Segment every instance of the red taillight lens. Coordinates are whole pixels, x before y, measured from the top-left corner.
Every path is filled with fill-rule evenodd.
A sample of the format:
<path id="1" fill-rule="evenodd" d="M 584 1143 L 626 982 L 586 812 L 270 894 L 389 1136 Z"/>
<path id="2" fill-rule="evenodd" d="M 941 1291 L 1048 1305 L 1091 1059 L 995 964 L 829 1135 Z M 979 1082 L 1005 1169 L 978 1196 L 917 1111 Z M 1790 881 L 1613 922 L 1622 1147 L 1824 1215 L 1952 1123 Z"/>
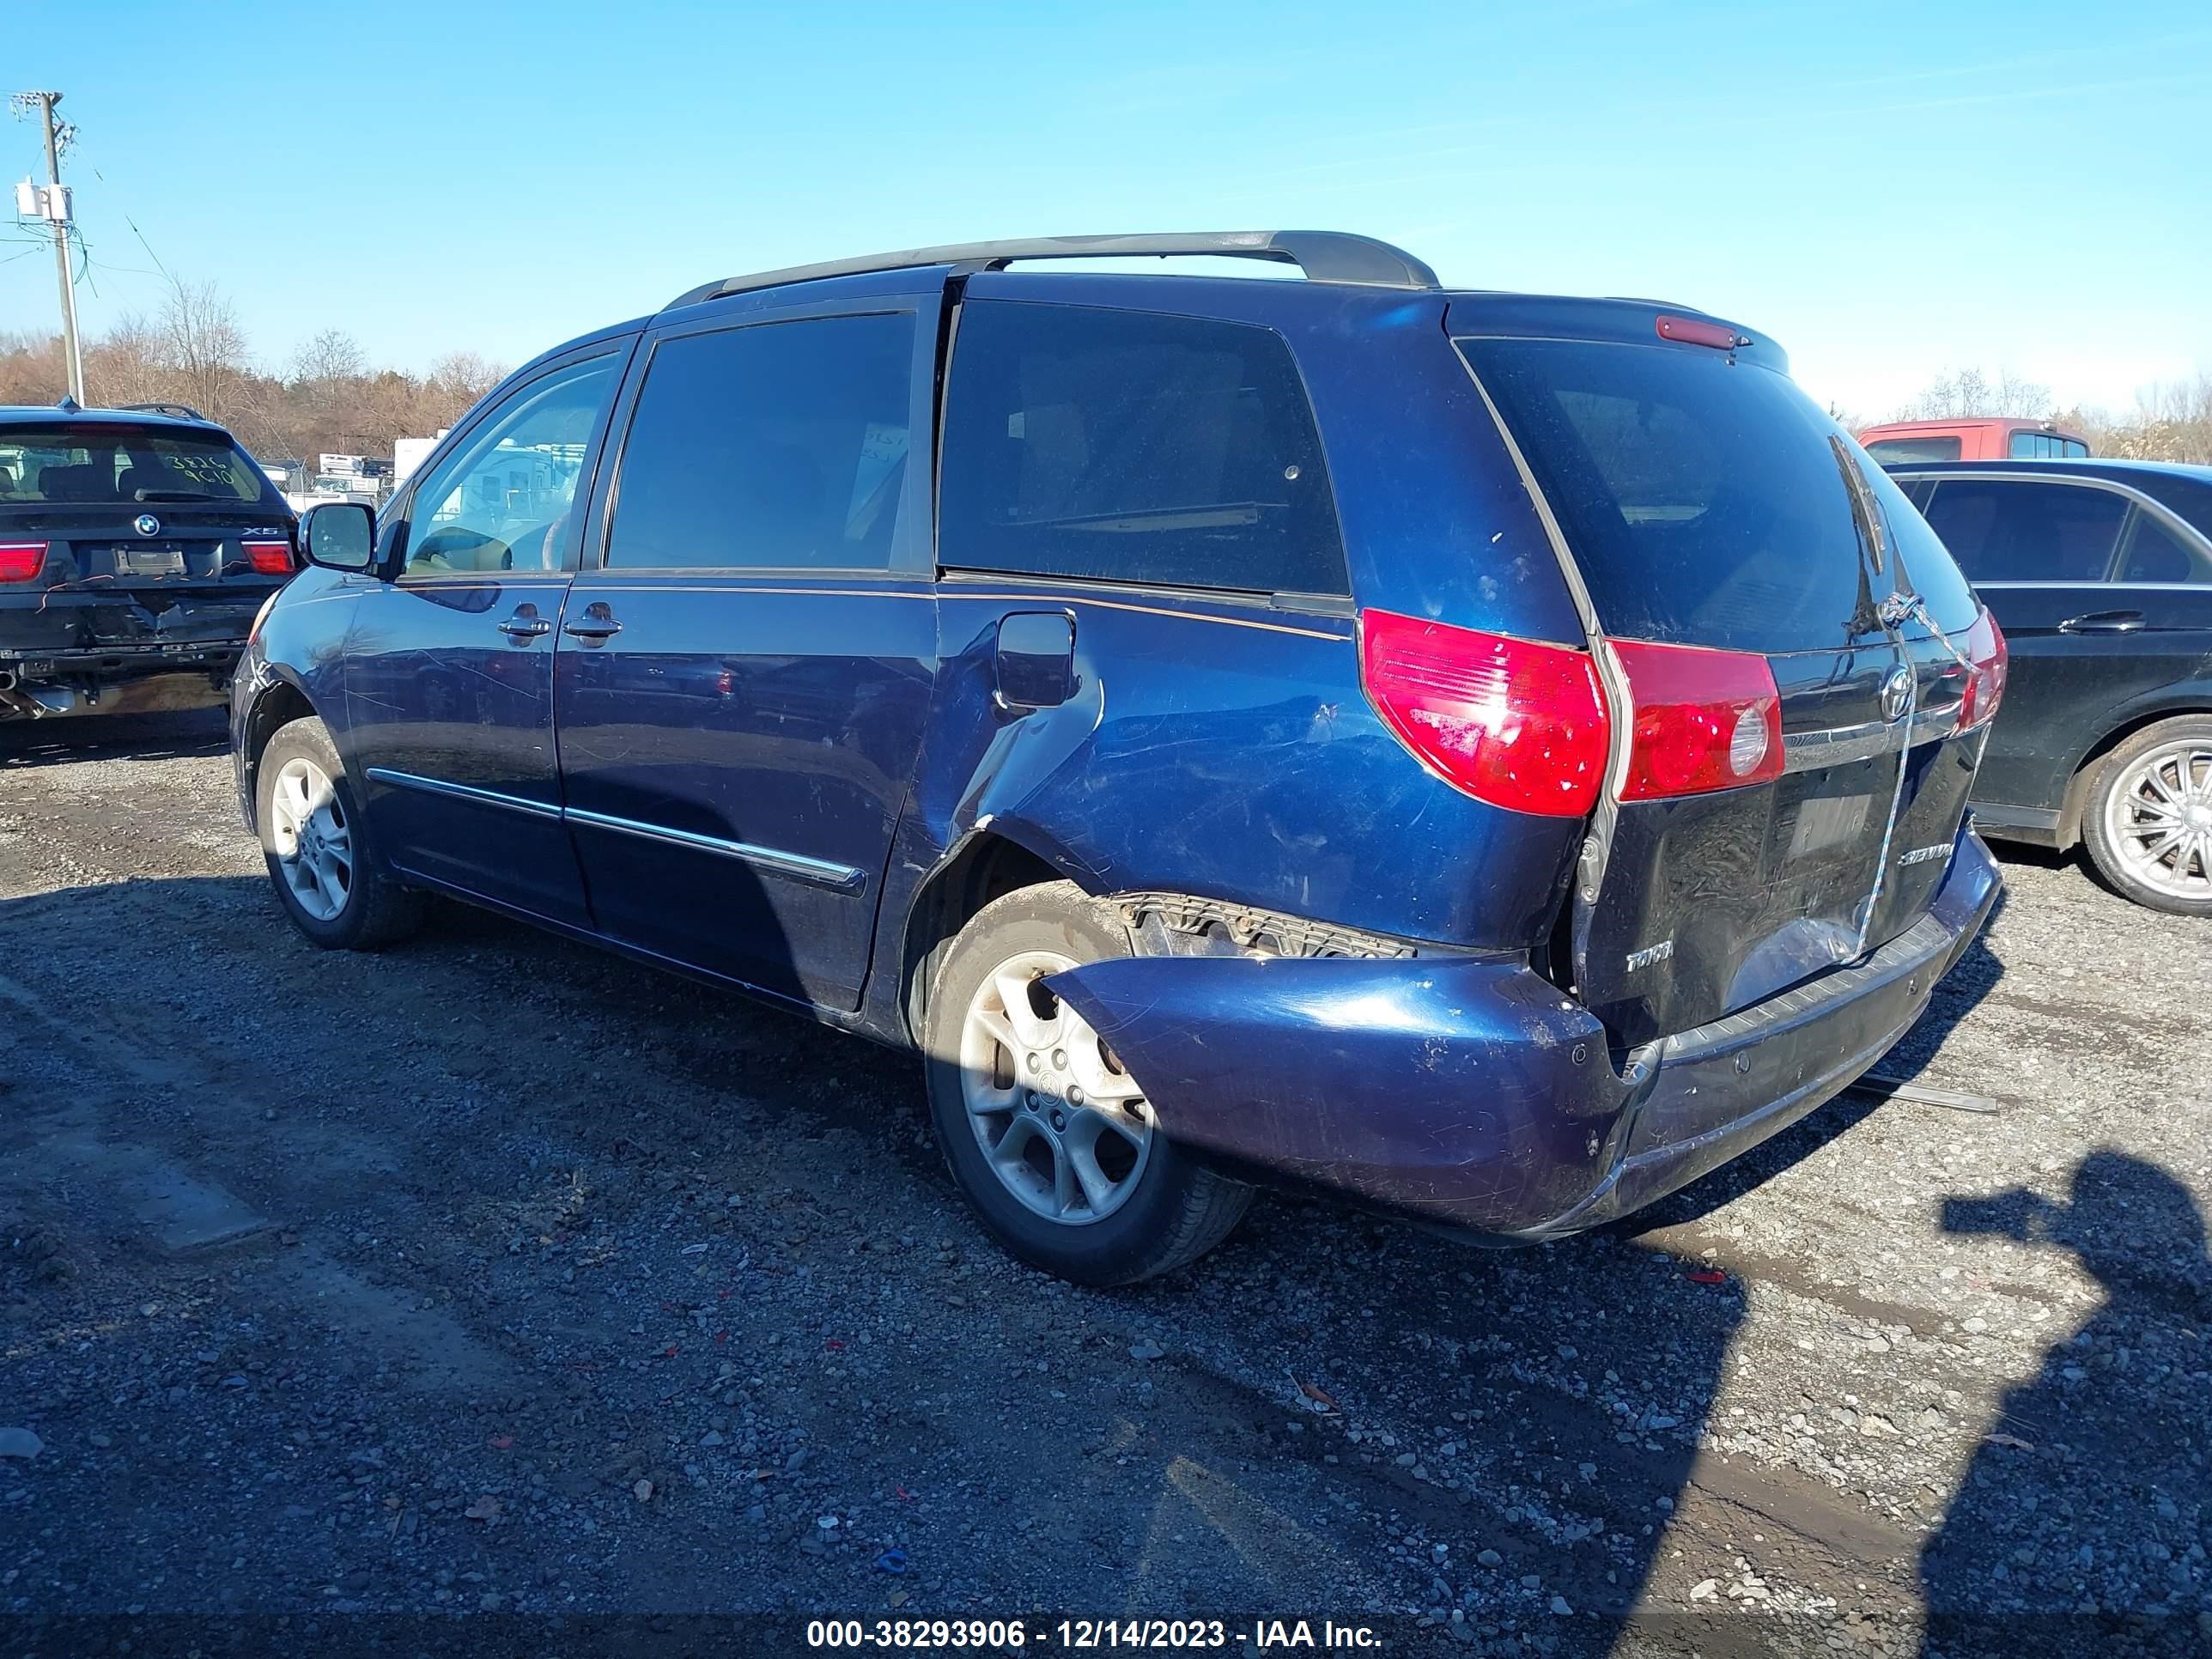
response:
<path id="1" fill-rule="evenodd" d="M 1370 610 L 1359 616 L 1364 684 L 1370 701 L 1396 736 L 1421 761 L 1456 788 L 1492 805 L 1546 816 L 1581 817 L 1595 805 L 1609 750 L 1609 725 L 1593 665 L 1587 653 Z"/>
<path id="2" fill-rule="evenodd" d="M 42 542 L 0 542 L 0 582 L 21 582 L 35 579 L 42 570 L 49 544 Z"/>
<path id="3" fill-rule="evenodd" d="M 1959 731 L 1970 731 L 1993 720 L 2003 696 L 2008 669 L 2008 648 L 2001 630 L 1991 614 L 1984 608 L 1963 641 L 1963 649 L 1971 666 L 1960 708 Z"/>
<path id="4" fill-rule="evenodd" d="M 1779 694 L 1766 659 L 1758 654 L 1617 639 L 1610 646 L 1629 688 L 1633 708 L 1630 757 L 1620 798 L 1624 800 L 1661 799 L 1707 793 L 1772 779 L 1784 771 Z"/>
<path id="5" fill-rule="evenodd" d="M 290 574 L 295 568 L 293 553 L 289 543 L 280 541 L 246 541 L 240 544 L 255 574 L 268 575 Z"/>

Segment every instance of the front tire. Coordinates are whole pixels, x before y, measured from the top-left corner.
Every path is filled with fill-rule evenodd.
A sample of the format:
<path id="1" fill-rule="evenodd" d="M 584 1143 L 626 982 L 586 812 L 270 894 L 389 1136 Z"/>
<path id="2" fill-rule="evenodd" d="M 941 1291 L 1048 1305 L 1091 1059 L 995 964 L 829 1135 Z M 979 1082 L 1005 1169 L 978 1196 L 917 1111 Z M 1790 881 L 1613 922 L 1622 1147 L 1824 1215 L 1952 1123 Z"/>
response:
<path id="1" fill-rule="evenodd" d="M 937 957 L 924 1022 L 925 1067 L 932 1117 L 952 1177 L 991 1231 L 1014 1255 L 1070 1281 L 1097 1286 L 1132 1283 L 1188 1265 L 1225 1237 L 1249 1207 L 1253 1190 L 1204 1166 L 1163 1131 L 1137 1083 L 1077 1012 L 1043 988 L 1041 981 L 1073 966 L 1130 954 L 1128 931 L 1117 913 L 1063 881 L 1012 892 L 984 907 Z"/>
<path id="2" fill-rule="evenodd" d="M 257 773 L 256 815 L 266 864 L 282 909 L 303 936 L 323 948 L 374 951 L 416 932 L 422 917 L 423 896 L 382 872 L 345 772 L 325 723 L 309 716 L 279 727 L 263 751 Z"/>
<path id="3" fill-rule="evenodd" d="M 2083 816 L 2083 840 L 2099 872 L 2123 896 L 2145 907 L 2184 915 L 2212 916 L 2212 716 L 2185 716 L 2153 724 L 2122 744 L 2101 765 L 2092 780 Z"/>

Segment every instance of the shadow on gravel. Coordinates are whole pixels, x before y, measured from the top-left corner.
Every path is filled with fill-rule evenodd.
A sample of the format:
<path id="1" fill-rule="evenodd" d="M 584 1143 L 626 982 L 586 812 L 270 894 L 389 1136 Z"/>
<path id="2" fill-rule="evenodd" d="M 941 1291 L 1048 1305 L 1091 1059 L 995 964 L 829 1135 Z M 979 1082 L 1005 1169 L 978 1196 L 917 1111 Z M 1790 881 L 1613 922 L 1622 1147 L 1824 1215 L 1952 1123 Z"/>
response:
<path id="1" fill-rule="evenodd" d="M 9 718 L 0 721 L 0 771 L 90 761 L 158 760 L 210 757 L 224 753 L 228 746 L 227 712 L 216 708 L 110 716 L 84 715 L 34 720 Z"/>
<path id="2" fill-rule="evenodd" d="M 1920 1563 L 1930 1655 L 2203 1651 L 2212 1607 L 2212 1510 L 2203 1497 L 2212 1395 L 2204 1333 L 2212 1324 L 2212 1273 L 2204 1221 L 2186 1187 L 2154 1163 L 2112 1151 L 2098 1151 L 2077 1164 L 2064 1205 L 2021 1189 L 1988 1198 L 1945 1200 L 1945 1231 L 2069 1249 L 2104 1289 L 2105 1301 L 2070 1338 L 2052 1345 L 2035 1379 L 2007 1393 Z"/>

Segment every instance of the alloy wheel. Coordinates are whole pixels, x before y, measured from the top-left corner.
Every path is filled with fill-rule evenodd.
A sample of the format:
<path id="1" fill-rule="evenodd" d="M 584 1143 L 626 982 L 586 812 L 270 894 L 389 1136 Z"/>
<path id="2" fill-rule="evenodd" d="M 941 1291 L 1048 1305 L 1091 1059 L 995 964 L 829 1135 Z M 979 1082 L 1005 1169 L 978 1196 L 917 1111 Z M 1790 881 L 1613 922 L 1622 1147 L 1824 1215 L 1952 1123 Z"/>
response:
<path id="1" fill-rule="evenodd" d="M 351 829 L 331 780 L 313 760 L 298 756 L 284 763 L 275 781 L 270 804 L 270 831 L 280 877 L 302 912 L 318 921 L 333 921 L 344 909 L 352 894 L 354 871 Z"/>
<path id="2" fill-rule="evenodd" d="M 1045 988 L 1042 981 L 1079 964 L 1055 951 L 1032 951 L 1011 957 L 986 976 L 963 1018 L 959 1054 L 962 1090 L 970 1126 L 995 1177 L 1030 1212 L 1062 1225 L 1079 1226 L 1096 1223 L 1117 1211 L 1136 1189 L 1152 1150 L 1154 1123 L 1149 1103 L 1105 1043 L 1074 1009 Z"/>
<path id="3" fill-rule="evenodd" d="M 2162 894 L 2185 900 L 2212 899 L 2212 744 L 2200 738 L 2187 738 L 2154 749 L 2137 760 L 2111 793 L 2105 805 L 2106 833 L 2131 878 Z"/>

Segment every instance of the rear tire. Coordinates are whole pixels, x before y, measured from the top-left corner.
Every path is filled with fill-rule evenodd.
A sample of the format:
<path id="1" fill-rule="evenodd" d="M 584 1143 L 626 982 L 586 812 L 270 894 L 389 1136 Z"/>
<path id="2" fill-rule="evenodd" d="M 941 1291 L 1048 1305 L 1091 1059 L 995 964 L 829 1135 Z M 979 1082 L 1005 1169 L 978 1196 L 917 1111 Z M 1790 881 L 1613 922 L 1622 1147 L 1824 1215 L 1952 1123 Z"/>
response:
<path id="1" fill-rule="evenodd" d="M 924 1020 L 924 1057 L 929 1103 L 940 1146 L 955 1182 L 995 1237 L 1016 1256 L 1059 1277 L 1088 1285 L 1125 1285 L 1183 1267 L 1224 1240 L 1250 1206 L 1252 1189 L 1205 1166 L 1159 1127 L 1135 1082 L 1079 1014 L 1036 983 L 1069 967 L 1130 954 L 1128 931 L 1117 913 L 1064 881 L 1013 891 L 984 907 L 927 965 L 933 975 Z"/>
<path id="2" fill-rule="evenodd" d="M 2172 914 L 2212 918 L 2212 716 L 2191 715 L 2157 722 L 2134 735 L 2107 757 L 2092 777 L 2083 810 L 2082 841 L 2098 871 L 2118 893 L 2141 905 Z"/>
<path id="3" fill-rule="evenodd" d="M 424 896 L 384 873 L 342 763 L 325 723 L 310 716 L 280 726 L 263 750 L 257 774 L 256 817 L 267 866 L 281 908 L 302 935 L 321 948 L 376 951 L 409 936 L 421 926 Z"/>

